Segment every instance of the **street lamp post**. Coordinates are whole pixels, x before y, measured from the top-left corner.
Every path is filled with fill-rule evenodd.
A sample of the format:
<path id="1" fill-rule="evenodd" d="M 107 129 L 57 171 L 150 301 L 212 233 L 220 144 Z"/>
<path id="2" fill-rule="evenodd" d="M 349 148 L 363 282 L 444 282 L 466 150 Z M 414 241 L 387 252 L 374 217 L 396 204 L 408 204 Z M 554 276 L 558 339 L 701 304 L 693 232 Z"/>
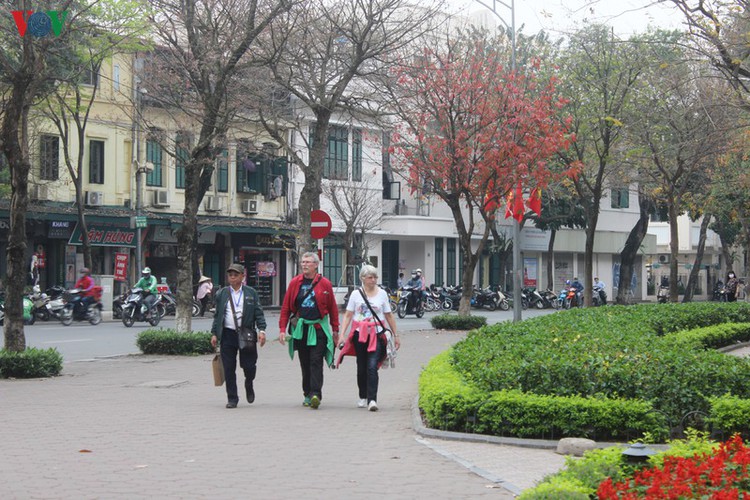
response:
<path id="1" fill-rule="evenodd" d="M 136 115 L 135 119 L 136 123 L 136 137 L 135 135 L 136 147 L 135 158 L 133 163 L 136 168 L 135 216 L 136 215 L 135 225 L 136 227 L 136 269 L 138 274 L 142 268 L 142 230 L 140 222 L 140 217 L 142 213 L 142 174 L 146 172 L 146 168 L 141 166 L 142 148 L 142 132 L 141 119 L 143 94 L 147 91 L 140 86 L 140 81 L 136 78 L 135 95 Z"/>
<path id="2" fill-rule="evenodd" d="M 513 217 L 512 219 L 513 269 L 513 318 L 514 322 L 521 321 L 522 317 L 521 288 L 522 286 L 522 272 L 520 248 L 520 222 Z M 514 73 L 516 69 L 516 39 L 515 16 L 515 0 L 510 0 L 510 3 L 500 0 L 492 0 L 491 4 L 481 0 L 475 0 L 480 4 L 492 12 L 504 26 L 510 30 L 511 34 L 511 46 L 512 50 L 511 65 L 511 69 Z M 511 21 L 510 25 L 505 21 L 498 11 L 498 6 L 502 6 L 510 10 Z"/>

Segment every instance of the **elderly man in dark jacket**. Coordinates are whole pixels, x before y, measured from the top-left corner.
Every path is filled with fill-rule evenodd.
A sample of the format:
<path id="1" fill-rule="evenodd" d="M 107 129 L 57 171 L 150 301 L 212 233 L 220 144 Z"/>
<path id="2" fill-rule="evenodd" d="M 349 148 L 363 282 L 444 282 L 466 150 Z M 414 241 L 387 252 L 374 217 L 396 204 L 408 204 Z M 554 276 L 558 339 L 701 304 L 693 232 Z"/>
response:
<path id="1" fill-rule="evenodd" d="M 248 403 L 253 403 L 255 399 L 253 381 L 255 377 L 258 354 L 257 343 L 246 349 L 240 349 L 237 327 L 258 328 L 257 340 L 261 347 L 265 344 L 266 338 L 265 332 L 266 322 L 257 293 L 252 287 L 242 285 L 245 273 L 244 265 L 236 263 L 229 266 L 227 273 L 228 286 L 220 290 L 215 296 L 216 310 L 213 322 L 211 342 L 213 346 L 220 345 L 222 363 L 224 368 L 226 389 L 228 401 L 225 408 L 236 408 L 239 401 L 236 379 L 237 352 L 245 377 L 245 390 Z"/>

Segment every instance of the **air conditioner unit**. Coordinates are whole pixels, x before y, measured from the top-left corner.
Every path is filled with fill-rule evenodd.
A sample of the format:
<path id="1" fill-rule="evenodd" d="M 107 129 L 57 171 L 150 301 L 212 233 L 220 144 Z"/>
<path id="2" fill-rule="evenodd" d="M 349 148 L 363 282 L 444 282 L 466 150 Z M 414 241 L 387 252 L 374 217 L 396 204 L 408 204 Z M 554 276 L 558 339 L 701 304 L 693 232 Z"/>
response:
<path id="1" fill-rule="evenodd" d="M 256 214 L 258 211 L 258 204 L 257 200 L 242 200 L 242 212 L 246 214 Z"/>
<path id="2" fill-rule="evenodd" d="M 30 199 L 37 201 L 44 201 L 48 200 L 48 187 L 45 185 L 32 185 L 30 191 Z"/>
<path id="3" fill-rule="evenodd" d="M 154 193 L 154 197 L 153 206 L 158 207 L 169 207 L 169 195 L 168 191 L 164 190 L 155 190 Z"/>
<path id="4" fill-rule="evenodd" d="M 208 196 L 205 200 L 204 207 L 207 212 L 216 212 L 221 211 L 222 207 L 222 199 L 216 196 Z"/>
<path id="5" fill-rule="evenodd" d="M 104 196 L 103 192 L 95 191 L 87 191 L 86 196 L 85 204 L 89 206 L 100 206 L 104 204 Z"/>
<path id="6" fill-rule="evenodd" d="M 670 254 L 660 254 L 658 257 L 659 263 L 662 264 L 669 264 L 670 262 Z"/>

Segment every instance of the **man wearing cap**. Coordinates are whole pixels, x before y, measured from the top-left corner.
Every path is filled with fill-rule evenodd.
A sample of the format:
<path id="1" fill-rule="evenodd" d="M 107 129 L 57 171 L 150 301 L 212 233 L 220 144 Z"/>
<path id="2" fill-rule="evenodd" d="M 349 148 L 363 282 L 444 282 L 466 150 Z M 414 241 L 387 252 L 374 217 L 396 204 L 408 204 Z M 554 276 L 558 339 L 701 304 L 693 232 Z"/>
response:
<path id="1" fill-rule="evenodd" d="M 330 367 L 334 362 L 334 350 L 339 341 L 339 319 L 338 310 L 331 282 L 317 272 L 320 262 L 317 252 L 307 252 L 302 255 L 301 262 L 302 273 L 292 278 L 289 284 L 281 307 L 279 323 L 280 332 L 279 341 L 284 346 L 287 326 L 292 315 L 297 318 L 296 325 L 291 325 L 289 329 L 290 336 L 289 353 L 292 358 L 297 350 L 302 373 L 303 405 L 317 410 L 322 399 L 323 373 L 324 358 Z"/>
<path id="2" fill-rule="evenodd" d="M 229 266 L 226 273 L 228 285 L 220 290 L 215 297 L 216 308 L 212 328 L 211 344 L 215 347 L 219 344 L 221 357 L 225 375 L 225 382 L 228 401 L 225 408 L 236 408 L 239 401 L 236 378 L 237 355 L 239 351 L 240 366 L 243 370 L 245 378 L 245 390 L 248 403 L 253 403 L 255 399 L 253 382 L 255 377 L 258 354 L 256 344 L 249 349 L 239 349 L 239 339 L 236 329 L 238 327 L 258 328 L 258 341 L 261 347 L 266 343 L 266 322 L 257 293 L 253 288 L 242 284 L 245 276 L 245 269 L 243 265 L 236 263 Z"/>

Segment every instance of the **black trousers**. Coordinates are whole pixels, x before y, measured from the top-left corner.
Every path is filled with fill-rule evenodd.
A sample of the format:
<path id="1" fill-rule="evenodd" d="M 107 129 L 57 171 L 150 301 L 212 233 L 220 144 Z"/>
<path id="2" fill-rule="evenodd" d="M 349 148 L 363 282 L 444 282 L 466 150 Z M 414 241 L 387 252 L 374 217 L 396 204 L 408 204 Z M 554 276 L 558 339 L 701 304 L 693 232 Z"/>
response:
<path id="1" fill-rule="evenodd" d="M 305 397 L 310 397 L 317 396 L 322 400 L 322 388 L 324 379 L 323 375 L 324 357 L 326 349 L 327 337 L 324 331 L 320 330 L 316 330 L 316 345 L 312 346 L 307 345 L 306 335 L 302 340 L 294 340 L 299 359 L 302 375 L 302 383 L 303 393 Z"/>
<path id="2" fill-rule="evenodd" d="M 359 398 L 369 401 L 377 401 L 377 396 L 379 383 L 378 364 L 385 352 L 386 348 L 384 340 L 379 337 L 377 341 L 377 347 L 375 352 L 368 352 L 368 343 L 363 343 L 359 342 L 359 332 L 356 333 L 353 339 L 355 348 L 357 365 L 357 381 L 359 394 Z"/>
<path id="3" fill-rule="evenodd" d="M 222 362 L 225 374 L 225 384 L 228 402 L 239 402 L 236 379 L 237 355 L 239 351 L 240 366 L 243 370 L 245 379 L 245 388 L 251 388 L 256 375 L 258 354 L 256 343 L 252 349 L 244 350 L 239 350 L 239 340 L 236 331 L 232 329 L 223 328 L 220 349 Z"/>

